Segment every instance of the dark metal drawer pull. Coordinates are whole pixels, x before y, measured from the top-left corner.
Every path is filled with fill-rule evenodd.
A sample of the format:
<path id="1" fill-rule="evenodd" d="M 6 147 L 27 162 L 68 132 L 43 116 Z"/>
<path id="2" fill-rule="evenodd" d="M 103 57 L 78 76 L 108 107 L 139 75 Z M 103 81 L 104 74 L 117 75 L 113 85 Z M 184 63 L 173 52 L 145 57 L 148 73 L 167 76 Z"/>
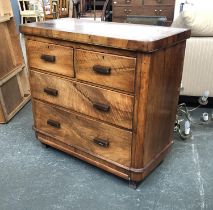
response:
<path id="1" fill-rule="evenodd" d="M 106 67 L 98 65 L 94 65 L 93 67 L 93 71 L 94 71 L 99 74 L 108 75 L 112 74 L 111 73 L 111 68 L 110 67 Z"/>
<path id="2" fill-rule="evenodd" d="M 98 145 L 106 148 L 109 147 L 109 141 L 98 138 L 94 138 L 93 141 L 94 143 Z"/>
<path id="3" fill-rule="evenodd" d="M 97 109 L 98 110 L 105 112 L 109 112 L 110 108 L 110 106 L 105 104 L 102 104 L 98 102 L 94 102 L 96 103 L 93 103 L 93 107 Z"/>
<path id="4" fill-rule="evenodd" d="M 54 63 L 56 59 L 56 57 L 52 55 L 48 55 L 42 54 L 41 57 L 42 60 L 49 62 Z"/>
<path id="5" fill-rule="evenodd" d="M 48 94 L 48 95 L 57 96 L 58 94 L 58 90 L 57 90 L 50 88 L 46 87 L 48 88 L 44 88 L 44 92 Z"/>
<path id="6" fill-rule="evenodd" d="M 51 126 L 56 128 L 60 128 L 60 123 L 56 121 L 49 119 L 47 122 L 47 124 Z"/>

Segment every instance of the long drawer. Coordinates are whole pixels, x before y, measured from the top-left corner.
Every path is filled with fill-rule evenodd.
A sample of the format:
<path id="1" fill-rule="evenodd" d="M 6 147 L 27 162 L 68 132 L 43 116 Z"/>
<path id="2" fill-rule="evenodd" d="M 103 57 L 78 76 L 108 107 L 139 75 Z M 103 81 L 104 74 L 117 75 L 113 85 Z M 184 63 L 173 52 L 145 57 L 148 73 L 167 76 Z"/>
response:
<path id="1" fill-rule="evenodd" d="M 136 15 L 153 16 L 166 16 L 168 20 L 171 20 L 173 17 L 174 11 L 174 7 L 169 5 L 155 6 L 151 5 L 147 5 L 142 7 L 124 6 L 114 6 L 113 15 L 113 17 L 121 17 L 129 15 Z"/>
<path id="2" fill-rule="evenodd" d="M 110 54 L 96 52 L 87 50 L 77 49 L 75 54 L 76 68 L 76 75 L 77 79 L 86 81 L 98 84 L 105 86 L 114 88 L 130 92 L 134 92 L 134 79 L 136 63 L 136 58 L 130 57 L 121 56 Z"/>
<path id="3" fill-rule="evenodd" d="M 37 68 L 46 71 L 72 77 L 74 76 L 73 61 L 73 49 L 71 48 L 53 44 L 45 43 L 37 41 L 29 40 L 27 44 L 28 57 L 29 67 L 33 68 Z"/>
<path id="4" fill-rule="evenodd" d="M 110 160 L 121 164 L 126 166 L 130 166 L 131 150 L 131 145 L 132 133 L 128 131 L 111 126 L 104 123 L 99 122 L 95 120 L 89 119 L 73 113 L 62 110 L 38 101 L 34 100 L 33 104 L 34 106 L 35 126 L 38 131 L 46 133 L 51 136 L 68 145 L 79 148 L 103 159 Z"/>
<path id="5" fill-rule="evenodd" d="M 35 98 L 73 110 L 93 117 L 125 128 L 132 129 L 133 104 L 134 98 L 133 96 L 113 91 L 107 90 L 78 82 L 60 78 L 56 76 L 50 75 L 43 73 L 31 71 L 30 76 L 32 95 Z"/>

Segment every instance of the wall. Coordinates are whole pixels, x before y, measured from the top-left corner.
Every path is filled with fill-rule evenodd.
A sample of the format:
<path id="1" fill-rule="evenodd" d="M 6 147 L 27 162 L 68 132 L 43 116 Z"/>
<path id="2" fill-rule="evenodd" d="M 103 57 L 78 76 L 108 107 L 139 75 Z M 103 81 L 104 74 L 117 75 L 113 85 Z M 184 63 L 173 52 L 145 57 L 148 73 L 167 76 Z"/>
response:
<path id="1" fill-rule="evenodd" d="M 17 28 L 17 30 L 20 24 L 20 17 L 18 4 L 18 0 L 10 0 L 12 5 L 14 15 L 16 22 Z"/>

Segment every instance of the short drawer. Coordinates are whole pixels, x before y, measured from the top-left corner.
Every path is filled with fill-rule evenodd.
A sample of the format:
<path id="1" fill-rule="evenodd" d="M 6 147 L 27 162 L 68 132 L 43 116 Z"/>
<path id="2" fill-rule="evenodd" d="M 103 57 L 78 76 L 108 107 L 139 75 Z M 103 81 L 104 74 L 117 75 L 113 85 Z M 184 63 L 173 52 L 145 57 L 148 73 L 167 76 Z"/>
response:
<path id="1" fill-rule="evenodd" d="M 142 6 L 142 0 L 113 0 L 112 3 L 113 1 L 113 5 L 122 6 L 128 5 L 135 6 Z"/>
<path id="2" fill-rule="evenodd" d="M 72 77 L 74 76 L 73 63 L 73 49 L 71 48 L 53 44 L 46 43 L 30 40 L 27 41 L 27 45 L 28 57 L 29 67 L 43 70 Z"/>
<path id="3" fill-rule="evenodd" d="M 175 5 L 175 0 L 144 0 L 144 5 Z"/>
<path id="4" fill-rule="evenodd" d="M 165 16 L 168 20 L 172 20 L 174 15 L 174 6 L 166 5 L 158 6 L 154 6 L 148 5 L 143 7 L 144 10 L 143 15 L 152 16 Z"/>
<path id="5" fill-rule="evenodd" d="M 126 16 L 129 15 L 143 15 L 143 8 L 141 7 L 125 6 L 114 6 L 113 15 L 113 17 L 125 17 L 126 20 Z"/>
<path id="6" fill-rule="evenodd" d="M 59 78 L 56 76 L 46 74 L 32 71 L 30 73 L 31 88 L 32 96 L 35 98 L 54 104 L 67 108 L 104 121 L 113 124 L 130 129 L 132 128 L 132 124 L 133 106 L 134 97 L 129 95 L 120 93 L 113 91 L 103 89 L 73 81 L 65 79 Z"/>
<path id="7" fill-rule="evenodd" d="M 134 92 L 134 79 L 136 63 L 136 58 L 130 57 L 121 56 L 110 54 L 96 52 L 87 50 L 77 49 L 75 57 L 76 63 L 76 75 L 77 79 L 90 82 L 97 84 L 122 90 L 130 92 Z"/>
<path id="8" fill-rule="evenodd" d="M 131 145 L 132 133 L 128 131 L 114 127 L 110 125 L 80 116 L 73 113 L 62 110 L 38 101 L 34 100 L 33 105 L 34 105 L 35 125 L 36 129 L 49 135 L 68 145 L 75 147 L 98 157 L 106 160 L 110 160 L 115 162 L 126 166 L 130 166 L 131 152 Z"/>

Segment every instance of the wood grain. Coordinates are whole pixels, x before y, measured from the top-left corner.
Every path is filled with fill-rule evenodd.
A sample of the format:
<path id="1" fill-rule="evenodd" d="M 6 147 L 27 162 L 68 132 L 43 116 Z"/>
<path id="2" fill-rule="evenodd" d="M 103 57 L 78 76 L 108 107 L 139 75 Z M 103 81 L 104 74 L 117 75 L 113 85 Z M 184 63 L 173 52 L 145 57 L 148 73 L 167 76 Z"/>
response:
<path id="1" fill-rule="evenodd" d="M 103 123 L 77 115 L 73 113 L 64 111 L 48 105 L 38 101 L 34 101 L 34 108 L 36 117 L 35 124 L 36 129 L 43 132 L 47 133 L 53 136 L 60 141 L 68 145 L 78 148 L 91 154 L 97 155 L 104 159 L 114 161 L 114 162 L 130 167 L 131 145 L 132 133 Z M 94 138 L 99 138 L 105 140 L 109 142 L 109 146 L 105 148 L 94 143 Z M 50 119 L 60 123 L 60 128 L 56 128 L 49 125 L 46 122 Z"/>
<path id="2" fill-rule="evenodd" d="M 179 91 L 181 80 L 182 71 L 184 54 L 185 50 L 185 42 L 184 42 L 169 48 L 162 52 L 160 51 L 155 53 L 152 59 L 153 67 L 150 71 L 149 89 L 148 102 L 147 113 L 148 119 L 146 123 L 146 138 L 150 140 L 144 142 L 144 164 L 148 163 L 152 159 L 155 154 L 159 152 L 168 144 L 172 141 L 173 130 L 175 119 L 176 110 L 178 101 Z M 160 74 L 156 74 L 156 70 L 157 68 Z M 156 132 L 151 132 L 154 130 Z"/>
<path id="3" fill-rule="evenodd" d="M 50 38 L 70 41 L 90 44 L 94 45 L 105 46 L 122 49 L 136 50 L 138 51 L 149 52 L 164 48 L 181 41 L 186 39 L 190 37 L 190 30 L 188 29 L 172 28 L 156 26 L 149 26 L 143 25 L 106 22 L 101 22 L 88 20 L 65 18 L 66 19 L 60 19 L 43 22 L 39 22 L 21 25 L 20 30 L 22 33 L 32 35 Z"/>
<path id="4" fill-rule="evenodd" d="M 1 65 L 0 70 L 0 79 L 4 78 L 5 77 L 9 74 L 15 69 L 19 66 L 22 66 L 23 64 L 22 51 L 21 53 L 20 45 L 18 37 L 16 30 L 16 26 L 15 25 L 13 17 L 11 20 L 3 23 L 0 23 L 0 35 L 1 33 L 0 45 L 3 50 L 0 51 L 0 61 Z"/>
<path id="5" fill-rule="evenodd" d="M 110 54 L 96 52 L 92 51 L 77 49 L 75 54 L 76 70 L 76 75 L 77 79 L 86 81 L 122 90 L 130 92 L 134 92 L 134 78 L 136 62 L 136 58 L 127 57 Z M 96 65 L 99 65 L 103 67 L 107 67 L 111 70 L 109 75 L 100 74 L 95 72 L 92 68 Z"/>
<path id="6" fill-rule="evenodd" d="M 166 149 L 166 152 L 171 145 L 176 111 L 178 100 L 182 71 L 185 46 L 185 42 L 182 42 L 167 49 L 158 51 L 147 57 L 141 58 L 142 64 L 141 70 L 143 80 L 141 80 L 139 91 L 137 95 L 143 93 L 143 97 L 137 96 L 138 100 L 135 106 L 135 110 L 138 114 L 136 120 L 134 120 L 133 128 L 133 134 L 132 167 L 140 169 L 142 171 L 147 168 L 150 164 L 154 166 L 144 171 L 145 175 L 138 173 L 132 173 L 131 178 L 141 180 L 144 176 L 149 174 L 160 161 L 160 157 L 157 158 L 155 157 Z M 164 153 L 161 158 L 165 157 Z M 140 130 L 142 126 L 144 129 Z"/>
<path id="7" fill-rule="evenodd" d="M 129 95 L 124 94 L 84 84 L 77 82 L 71 81 L 54 76 L 41 73 L 33 71 L 30 72 L 31 89 L 33 97 L 50 103 L 59 105 L 64 107 L 93 117 L 125 128 L 132 129 L 132 119 L 133 105 L 134 97 Z M 96 102 L 103 104 L 109 105 L 110 109 L 109 112 L 105 112 L 97 110 L 93 106 Z M 58 91 L 58 96 L 56 97 L 48 95 L 44 92 L 44 88 L 48 88 L 46 87 L 54 89 Z"/>
<path id="8" fill-rule="evenodd" d="M 29 67 L 36 68 L 58 74 L 61 74 L 72 77 L 74 76 L 73 61 L 73 49 L 71 48 L 52 44 L 29 40 L 27 44 L 28 57 Z M 41 58 L 42 55 L 53 56 L 55 56 L 55 62 L 50 62 L 46 61 Z"/>
<path id="9" fill-rule="evenodd" d="M 63 40 L 59 40 L 42 37 L 33 36 L 29 35 L 26 35 L 25 38 L 27 40 L 31 40 L 48 43 L 58 45 L 69 47 L 73 48 L 75 50 L 79 49 L 93 51 L 103 53 L 103 52 L 106 53 L 120 56 L 131 57 L 135 57 L 136 59 L 137 53 L 137 52 L 127 50 L 110 48 L 109 47 L 93 45 L 85 43 L 79 43 L 71 42 Z"/>

